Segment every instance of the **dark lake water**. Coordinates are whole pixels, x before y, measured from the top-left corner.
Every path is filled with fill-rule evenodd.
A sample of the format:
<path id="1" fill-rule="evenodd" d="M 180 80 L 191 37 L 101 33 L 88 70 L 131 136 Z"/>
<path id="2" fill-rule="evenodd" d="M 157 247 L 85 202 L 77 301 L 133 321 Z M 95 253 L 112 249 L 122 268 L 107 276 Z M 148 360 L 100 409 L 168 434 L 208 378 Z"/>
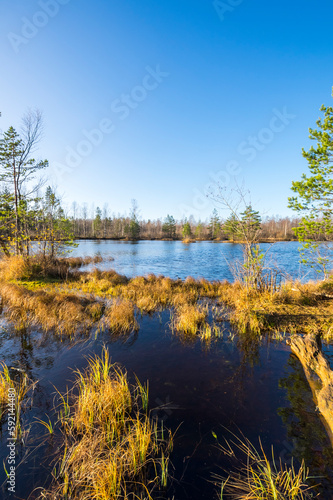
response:
<path id="1" fill-rule="evenodd" d="M 236 260 L 242 258 L 242 248 L 240 244 L 224 243 L 219 243 L 207 241 L 190 244 L 185 244 L 179 241 L 146 241 L 134 242 L 95 240 L 78 241 L 78 247 L 73 250 L 72 255 L 89 256 L 99 254 L 103 257 L 114 257 L 114 262 L 107 262 L 98 266 L 102 268 L 113 268 L 120 273 L 130 276 L 146 275 L 150 273 L 183 279 L 188 276 L 203 277 L 209 280 L 221 280 L 226 279 L 232 281 L 233 277 L 230 267 Z M 267 253 L 266 260 L 267 267 L 278 267 L 285 277 L 291 277 L 295 279 L 318 279 L 317 273 L 312 269 L 299 263 L 300 257 L 298 250 L 300 246 L 298 242 L 281 242 L 273 244 L 261 244 L 261 248 Z"/>
<path id="2" fill-rule="evenodd" d="M 1 498 L 33 499 L 38 495 L 32 491 L 48 482 L 52 468 L 52 456 L 59 442 L 59 435 L 46 437 L 44 428 L 36 422 L 36 418 L 46 420 L 46 415 L 54 415 L 55 388 L 64 393 L 74 380 L 73 370 L 87 366 L 86 356 L 101 353 L 103 344 L 109 349 L 113 362 L 117 362 L 127 369 L 130 380 L 135 383 L 135 373 L 142 382 L 149 380 L 149 398 L 151 413 L 175 433 L 174 450 L 171 457 L 173 466 L 172 475 L 173 479 L 168 491 L 168 499 L 201 500 L 215 498 L 216 489 L 211 482 L 213 473 L 221 474 L 223 469 L 230 470 L 231 464 L 217 449 L 213 431 L 220 442 L 231 437 L 227 429 L 237 434 L 241 432 L 258 446 L 259 435 L 267 454 L 274 445 L 275 456 L 290 465 L 293 456 L 296 464 L 304 457 L 314 476 L 321 476 L 323 485 L 322 498 L 333 499 L 333 455 L 330 443 L 316 409 L 302 367 L 285 344 L 265 339 L 256 344 L 245 344 L 234 333 L 226 322 L 223 337 L 207 344 L 197 339 L 190 341 L 173 334 L 169 328 L 170 313 L 166 311 L 151 317 L 146 316 L 141 319 L 139 333 L 120 337 L 108 332 L 94 336 L 73 346 L 65 340 L 61 342 L 51 333 L 42 334 L 37 332 L 16 333 L 4 322 L 0 332 L 0 355 L 9 366 L 22 369 L 37 383 L 32 404 L 23 414 L 22 418 L 26 429 L 30 428 L 23 447 L 17 447 L 17 497 L 9 497 L 3 485 Z M 4 424 L 1 436 L 1 464 L 6 458 L 6 427 Z M 0 481 L 6 480 L 2 469 Z"/>

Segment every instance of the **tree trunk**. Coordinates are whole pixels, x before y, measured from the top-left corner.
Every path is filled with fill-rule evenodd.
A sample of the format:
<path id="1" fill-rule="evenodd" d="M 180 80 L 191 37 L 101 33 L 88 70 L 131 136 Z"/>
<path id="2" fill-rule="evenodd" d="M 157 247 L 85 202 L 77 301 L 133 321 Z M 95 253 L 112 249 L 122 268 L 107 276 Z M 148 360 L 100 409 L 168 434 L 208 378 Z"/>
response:
<path id="1" fill-rule="evenodd" d="M 16 255 L 20 254 L 19 253 L 19 223 L 18 204 L 18 200 L 17 179 L 15 157 L 13 157 L 13 172 L 14 192 L 14 196 L 15 216 L 15 243 Z"/>
<path id="2" fill-rule="evenodd" d="M 7 257 L 10 257 L 10 253 L 9 250 L 4 241 L 0 240 L 0 245 L 2 250 Z"/>

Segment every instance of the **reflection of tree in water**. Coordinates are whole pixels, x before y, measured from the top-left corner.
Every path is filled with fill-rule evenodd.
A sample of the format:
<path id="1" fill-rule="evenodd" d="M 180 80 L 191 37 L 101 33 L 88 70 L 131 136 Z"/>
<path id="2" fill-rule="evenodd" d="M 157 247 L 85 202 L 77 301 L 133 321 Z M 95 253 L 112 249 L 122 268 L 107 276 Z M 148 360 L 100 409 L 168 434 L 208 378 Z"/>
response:
<path id="1" fill-rule="evenodd" d="M 32 366 L 34 362 L 34 348 L 31 333 L 24 328 L 17 332 L 17 336 L 19 337 L 20 347 L 19 351 L 17 355 L 17 362 L 20 368 L 26 373 L 30 379 L 32 374 L 31 375 Z"/>
<path id="2" fill-rule="evenodd" d="M 300 462 L 304 459 L 306 465 L 310 470 L 310 475 L 315 476 L 314 484 L 322 483 L 324 488 L 327 487 L 329 492 L 333 490 L 333 453 L 332 446 L 328 437 L 324 426 L 320 419 L 319 415 L 316 411 L 316 406 L 312 397 L 312 393 L 300 362 L 295 356 L 291 355 L 288 361 L 288 375 L 279 381 L 279 386 L 286 390 L 286 396 L 289 401 L 291 406 L 286 408 L 280 408 L 278 412 L 282 419 L 287 429 L 288 440 L 293 443 L 292 456 Z M 286 453 L 283 458 L 287 461 L 291 456 Z"/>
<path id="3" fill-rule="evenodd" d="M 50 331 L 44 332 L 40 331 L 37 329 L 26 328 L 16 329 L 11 329 L 11 335 L 17 339 L 16 345 L 11 352 L 11 359 L 8 361 L 14 366 L 25 372 L 30 379 L 34 379 L 33 373 L 35 369 L 47 368 L 51 368 L 54 362 L 54 358 L 59 349 L 59 345 L 65 345 L 70 343 L 70 339 L 61 337 L 55 333 Z"/>
<path id="4" fill-rule="evenodd" d="M 251 377 L 252 379 L 254 367 L 260 365 L 260 348 L 262 343 L 258 336 L 255 336 L 238 334 L 236 341 L 237 342 L 231 341 L 233 346 L 236 346 L 236 349 L 239 355 L 239 361 L 238 366 L 234 365 L 232 374 L 228 380 L 233 387 L 233 398 L 238 401 L 239 408 L 243 411 L 247 411 L 244 402 L 246 399 L 247 383 Z"/>
<path id="5" fill-rule="evenodd" d="M 245 334 L 238 334 L 237 347 L 242 356 L 242 363 L 253 367 L 260 364 L 260 348 L 262 345 L 262 339 L 256 335 L 247 333 Z"/>

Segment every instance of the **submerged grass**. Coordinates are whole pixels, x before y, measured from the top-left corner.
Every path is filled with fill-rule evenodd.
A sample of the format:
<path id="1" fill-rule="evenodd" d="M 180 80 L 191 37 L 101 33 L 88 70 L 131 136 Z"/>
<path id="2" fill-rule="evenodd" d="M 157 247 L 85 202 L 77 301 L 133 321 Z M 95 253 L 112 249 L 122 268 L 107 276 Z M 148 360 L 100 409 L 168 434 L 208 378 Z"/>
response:
<path id="1" fill-rule="evenodd" d="M 9 390 L 14 388 L 14 384 L 10 376 L 8 366 L 3 362 L 0 363 L 1 368 L 0 375 L 0 415 L 2 415 L 3 409 L 6 404 L 8 404 L 8 392 Z"/>
<path id="2" fill-rule="evenodd" d="M 224 453 L 236 460 L 238 465 L 236 470 L 225 479 L 215 476 L 220 484 L 220 499 L 251 500 L 305 500 L 314 498 L 313 493 L 314 486 L 308 486 L 309 472 L 306 468 L 303 461 L 298 470 L 293 464 L 289 467 L 285 465 L 280 461 L 276 462 L 273 449 L 269 458 L 264 451 L 261 441 L 259 439 L 260 450 L 257 450 L 253 444 L 244 436 L 241 438 L 234 436 L 236 439 L 230 443 L 227 440 L 225 446 L 220 447 Z"/>
<path id="3" fill-rule="evenodd" d="M 150 499 L 155 491 L 161 491 L 166 487 L 168 472 L 168 458 L 172 443 L 171 435 L 165 440 L 164 433 L 158 427 L 156 422 L 151 421 L 147 412 L 148 397 L 147 390 L 140 384 L 131 390 L 128 382 L 126 372 L 111 363 L 108 352 L 104 350 L 101 357 L 90 358 L 88 369 L 84 371 L 77 371 L 75 388 L 70 394 L 69 399 L 73 400 L 72 404 L 68 405 L 68 397 L 61 397 L 64 408 L 60 413 L 64 439 L 63 453 L 54 472 L 54 481 L 50 488 L 41 493 L 40 498 L 57 500 L 65 498 L 74 500 L 91 499 L 107 500 L 120 499 Z"/>

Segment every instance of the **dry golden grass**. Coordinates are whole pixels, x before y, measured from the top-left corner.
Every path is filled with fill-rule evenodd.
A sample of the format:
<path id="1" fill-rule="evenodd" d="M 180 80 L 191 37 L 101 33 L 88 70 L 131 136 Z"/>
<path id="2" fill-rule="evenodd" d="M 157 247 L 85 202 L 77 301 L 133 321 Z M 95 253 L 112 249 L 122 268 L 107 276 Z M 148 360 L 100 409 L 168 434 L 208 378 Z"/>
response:
<path id="1" fill-rule="evenodd" d="M 16 438 L 20 436 L 22 432 L 20 417 L 23 404 L 26 399 L 28 393 L 34 388 L 35 384 L 31 382 L 25 373 L 17 372 L 17 376 L 15 379 L 11 376 L 9 368 L 4 362 L 0 362 L 0 420 L 6 412 L 8 408 L 7 406 L 9 402 L 9 395 L 10 393 L 13 397 L 12 401 L 14 402 L 13 408 L 16 420 L 14 429 Z"/>
<path id="2" fill-rule="evenodd" d="M 205 322 L 202 328 L 201 328 L 199 336 L 201 340 L 206 342 L 208 343 L 214 338 L 221 338 L 223 335 L 223 329 L 222 329 L 215 323 L 212 324 L 214 325 L 209 325 L 209 324 Z"/>
<path id="3" fill-rule="evenodd" d="M 151 313 L 155 312 L 157 308 L 157 304 L 153 297 L 152 298 L 149 294 L 148 296 L 144 296 L 140 297 L 136 300 L 136 305 L 140 311 L 140 312 L 145 313 Z"/>
<path id="4" fill-rule="evenodd" d="M 119 299 L 115 299 L 111 305 L 105 311 L 104 320 L 104 324 L 110 329 L 114 332 L 126 333 L 139 329 L 139 326 L 135 318 L 135 311 L 133 303 L 127 300 Z"/>
<path id="5" fill-rule="evenodd" d="M 229 319 L 240 333 L 284 332 L 293 333 L 307 333 L 320 334 L 327 339 L 332 339 L 333 301 L 325 296 L 325 286 L 321 283 L 312 282 L 305 284 L 294 282 L 287 282 L 281 286 L 280 290 L 273 293 L 267 291 L 248 290 L 238 283 L 221 285 L 218 292 L 220 301 L 230 307 Z"/>
<path id="6" fill-rule="evenodd" d="M 260 440 L 260 450 L 257 450 L 249 440 L 243 437 L 241 438 L 234 436 L 235 439 L 230 443 L 227 440 L 225 446 L 221 446 L 222 451 L 237 461 L 238 465 L 237 470 L 231 473 L 227 479 L 223 479 L 216 476 L 220 483 L 220 488 L 219 497 L 221 500 L 225 498 L 240 500 L 305 500 L 313 498 L 313 487 L 308 486 L 309 471 L 305 468 L 304 461 L 297 471 L 292 464 L 289 468 L 281 462 L 277 463 L 275 459 L 273 450 L 270 458 L 265 454 Z"/>
<path id="7" fill-rule="evenodd" d="M 66 279 L 73 276 L 73 274 L 69 272 L 89 264 L 94 263 L 99 263 L 103 260 L 100 256 L 90 257 L 49 258 L 39 254 L 26 257 L 19 256 L 3 257 L 0 261 L 0 281 L 24 280 L 28 280 L 45 278 L 54 279 Z"/>
<path id="8" fill-rule="evenodd" d="M 165 489 L 168 471 L 168 456 L 172 442 L 164 439 L 163 433 L 158 428 L 156 423 L 152 423 L 141 401 L 147 401 L 147 390 L 140 384 L 131 391 L 126 373 L 111 363 L 108 353 L 105 349 L 101 357 L 90 358 L 88 370 L 77 372 L 76 384 L 69 397 L 74 400 L 71 407 L 66 403 L 61 419 L 64 436 L 64 451 L 59 460 L 53 483 L 49 489 L 42 492 L 40 498 L 56 500 L 66 498 L 74 500 L 93 499 L 104 500 L 129 499 L 150 499 L 153 491 Z"/>
<path id="9" fill-rule="evenodd" d="M 207 312 L 207 308 L 200 306 L 186 304 L 182 307 L 176 311 L 175 316 L 173 322 L 173 326 L 176 331 L 181 333 L 195 335 L 200 329 L 206 325 Z"/>
<path id="10" fill-rule="evenodd" d="M 10 376 L 9 371 L 7 365 L 3 362 L 0 363 L 1 368 L 0 375 L 0 417 L 1 417 L 4 406 L 8 403 L 8 393 L 9 389 L 13 389 L 14 388 L 14 384 Z"/>
<path id="11" fill-rule="evenodd" d="M 19 256 L 13 256 L 11 257 L 5 257 L 0 260 L 0 280 L 5 281 L 28 279 L 30 274 L 29 269 L 27 262 L 23 257 Z"/>
<path id="12" fill-rule="evenodd" d="M 102 312 L 102 305 L 94 301 L 71 294 L 56 292 L 50 292 L 43 290 L 32 291 L 20 286 L 13 284 L 3 284 L 1 287 L 1 294 L 7 317 L 16 324 L 18 328 L 34 325 L 40 326 L 45 330 L 54 330 L 59 333 L 73 334 L 78 329 L 87 329 L 92 325 L 95 319 L 101 316 Z"/>
<path id="13" fill-rule="evenodd" d="M 173 281 L 163 278 L 158 278 L 151 274 L 148 278 L 141 277 L 137 277 L 130 280 L 127 286 L 122 288 L 121 293 L 122 296 L 127 299 L 133 301 L 142 312 L 153 312 L 162 307 L 168 307 L 173 290 Z"/>
<path id="14" fill-rule="evenodd" d="M 4 291 L 4 301 L 11 318 L 23 324 L 35 322 L 42 325 L 44 329 L 56 327 L 59 314 L 61 316 L 60 329 L 71 333 L 81 325 L 85 328 L 100 319 L 103 313 L 103 304 L 96 300 L 81 298 L 82 294 L 101 297 L 105 299 L 111 298 L 118 299 L 107 309 L 103 323 L 118 332 L 127 332 L 137 328 L 134 312 L 135 307 L 142 313 L 150 313 L 167 308 L 192 311 L 203 297 L 218 301 L 229 308 L 229 320 L 240 333 L 260 334 L 264 332 L 313 333 L 320 334 L 327 339 L 333 339 L 333 302 L 330 296 L 333 285 L 333 280 L 320 283 L 301 284 L 296 282 L 283 284 L 278 291 L 248 289 L 237 282 L 232 284 L 227 282 L 209 282 L 203 279 L 199 280 L 189 277 L 184 281 L 150 275 L 146 277 L 137 277 L 129 280 L 115 271 L 100 271 L 96 269 L 90 273 L 76 272 L 71 275 L 71 280 L 61 280 L 56 283 L 24 282 L 22 291 L 8 291 L 8 280 L 14 281 L 26 276 L 26 262 L 20 258 L 13 258 L 0 261 L 0 277 Z M 84 262 L 88 262 L 89 258 L 84 259 L 61 259 L 54 265 L 67 270 L 71 267 L 78 267 Z M 178 331 L 189 332 L 196 328 L 196 318 L 193 325 L 186 325 L 186 320 L 179 320 Z M 177 317 L 185 314 L 178 312 Z M 52 296 L 50 289 L 55 289 Z M 40 293 L 36 295 L 38 287 Z"/>
<path id="15" fill-rule="evenodd" d="M 191 238 L 184 238 L 182 241 L 182 243 L 187 244 L 191 243 L 195 243 L 196 241 L 195 239 Z"/>

